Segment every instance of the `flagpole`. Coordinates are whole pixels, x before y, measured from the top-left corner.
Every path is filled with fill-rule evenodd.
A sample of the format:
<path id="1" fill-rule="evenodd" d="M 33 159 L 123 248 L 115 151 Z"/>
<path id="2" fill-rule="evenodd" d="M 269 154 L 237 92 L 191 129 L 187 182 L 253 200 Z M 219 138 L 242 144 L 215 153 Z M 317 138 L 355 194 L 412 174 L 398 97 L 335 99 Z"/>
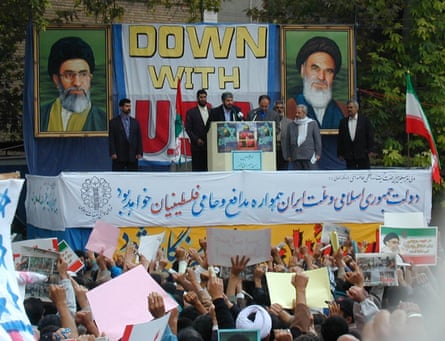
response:
<path id="1" fill-rule="evenodd" d="M 179 150 L 179 168 L 182 168 L 182 158 L 184 154 L 185 171 L 188 171 L 187 158 L 186 132 L 185 129 L 184 119 L 186 119 L 186 114 L 184 111 L 181 88 L 181 77 L 177 81 L 176 105 L 176 118 L 175 122 L 177 121 L 179 115 L 181 133 L 180 131 L 177 137 L 178 143 L 180 143 Z"/>
<path id="2" fill-rule="evenodd" d="M 410 167 L 411 167 L 411 163 L 410 148 L 410 134 L 407 130 L 407 166 Z M 409 76 L 410 72 L 408 69 L 406 72 L 407 76 L 408 74 Z M 406 116 L 406 112 L 405 113 L 405 118 Z M 404 109 L 406 110 L 406 108 Z"/>
<path id="3" fill-rule="evenodd" d="M 183 154 L 184 156 L 185 154 L 185 160 L 184 165 L 185 163 L 185 168 L 186 172 L 188 170 L 188 166 L 186 150 L 185 135 L 185 128 L 184 123 L 181 116 L 182 135 L 183 140 L 181 142 L 181 150 L 183 147 L 183 151 L 181 151 L 181 158 Z"/>
<path id="4" fill-rule="evenodd" d="M 411 163 L 410 150 L 410 135 L 411 134 L 407 133 L 407 155 L 408 167 L 411 167 Z"/>

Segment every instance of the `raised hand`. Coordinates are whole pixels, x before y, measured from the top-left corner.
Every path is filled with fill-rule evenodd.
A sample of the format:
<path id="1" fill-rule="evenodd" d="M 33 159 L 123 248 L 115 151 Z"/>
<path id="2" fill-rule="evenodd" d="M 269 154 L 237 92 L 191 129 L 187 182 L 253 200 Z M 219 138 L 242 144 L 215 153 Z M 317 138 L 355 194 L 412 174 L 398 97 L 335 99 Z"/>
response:
<path id="1" fill-rule="evenodd" d="M 208 284 L 208 291 L 213 301 L 214 300 L 220 298 L 224 298 L 224 289 L 223 280 L 220 278 L 213 276 L 212 275 L 209 279 Z"/>
<path id="2" fill-rule="evenodd" d="M 147 299 L 148 303 L 148 309 L 154 318 L 159 318 L 165 315 L 165 309 L 164 300 L 162 296 L 158 293 L 156 292 L 152 292 L 148 295 Z"/>
<path id="3" fill-rule="evenodd" d="M 231 274 L 236 275 L 234 276 L 239 276 L 239 275 L 245 268 L 250 259 L 249 257 L 245 256 L 239 257 L 241 256 L 237 255 L 233 257 L 231 257 L 231 263 L 232 265 L 231 270 Z"/>

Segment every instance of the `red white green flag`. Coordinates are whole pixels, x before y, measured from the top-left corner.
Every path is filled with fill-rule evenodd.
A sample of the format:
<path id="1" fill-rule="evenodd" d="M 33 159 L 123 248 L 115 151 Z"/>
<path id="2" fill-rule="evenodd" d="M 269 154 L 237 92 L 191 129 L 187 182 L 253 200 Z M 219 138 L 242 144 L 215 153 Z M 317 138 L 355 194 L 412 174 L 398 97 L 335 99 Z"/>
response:
<path id="1" fill-rule="evenodd" d="M 406 102 L 406 132 L 422 136 L 428 140 L 432 155 L 432 178 L 436 183 L 440 184 L 441 180 L 439 159 L 437 150 L 431 129 L 426 116 L 417 97 L 412 85 L 410 75 L 408 72 L 406 78 L 407 85 Z"/>

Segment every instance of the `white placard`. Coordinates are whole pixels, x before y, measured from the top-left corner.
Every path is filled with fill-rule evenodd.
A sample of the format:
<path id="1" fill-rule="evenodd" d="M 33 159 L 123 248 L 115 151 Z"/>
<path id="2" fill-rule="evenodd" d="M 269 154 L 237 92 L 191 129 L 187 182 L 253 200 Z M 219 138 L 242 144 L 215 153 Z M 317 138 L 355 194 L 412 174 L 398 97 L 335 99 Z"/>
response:
<path id="1" fill-rule="evenodd" d="M 270 257 L 271 237 L 271 233 L 270 229 L 256 230 L 252 231 L 246 230 L 235 230 L 225 229 L 209 228 L 207 231 L 207 252 L 208 262 L 210 265 L 231 266 L 231 257 L 236 256 L 246 256 L 250 258 L 250 261 L 246 264 L 257 264 L 263 262 L 268 261 Z"/>

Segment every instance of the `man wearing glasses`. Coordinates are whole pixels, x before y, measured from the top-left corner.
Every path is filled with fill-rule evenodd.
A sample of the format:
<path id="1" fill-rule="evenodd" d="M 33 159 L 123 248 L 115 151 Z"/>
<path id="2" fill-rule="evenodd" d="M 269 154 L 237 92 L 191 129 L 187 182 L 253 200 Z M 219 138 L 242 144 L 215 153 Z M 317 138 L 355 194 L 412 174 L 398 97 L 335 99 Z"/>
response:
<path id="1" fill-rule="evenodd" d="M 48 60 L 48 71 L 49 75 L 59 92 L 59 97 L 50 103 L 42 105 L 40 109 L 40 131 L 45 132 L 69 132 L 92 131 L 107 131 L 107 113 L 91 103 L 90 94 L 91 82 L 95 68 L 95 60 L 93 52 L 91 48 L 85 41 L 78 37 L 65 37 L 55 42 L 51 48 Z"/>

